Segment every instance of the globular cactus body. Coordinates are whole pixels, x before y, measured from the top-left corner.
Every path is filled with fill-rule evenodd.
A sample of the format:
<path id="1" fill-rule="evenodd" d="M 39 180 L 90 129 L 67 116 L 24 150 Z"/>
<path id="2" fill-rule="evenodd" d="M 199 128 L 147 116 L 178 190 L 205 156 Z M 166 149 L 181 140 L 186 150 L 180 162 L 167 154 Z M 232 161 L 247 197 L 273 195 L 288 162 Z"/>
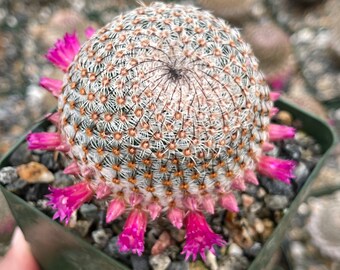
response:
<path id="1" fill-rule="evenodd" d="M 165 213 L 174 226 L 180 228 L 184 224 L 187 230 L 186 244 L 183 252 L 194 257 L 199 253 L 203 256 L 206 249 L 213 250 L 213 244 L 222 245 L 226 242 L 211 230 L 201 211 L 213 213 L 216 203 L 231 211 L 239 211 L 233 191 L 246 189 L 245 182 L 258 184 L 254 171 L 259 170 L 264 174 L 286 182 L 292 177 L 293 162 L 272 158 L 263 154 L 263 147 L 268 146 L 271 135 L 275 140 L 294 137 L 294 130 L 284 126 L 280 135 L 280 126 L 270 127 L 270 118 L 275 110 L 272 103 L 273 98 L 258 68 L 258 64 L 248 44 L 243 41 L 238 32 L 207 12 L 188 6 L 155 3 L 149 6 L 142 6 L 117 18 L 95 33 L 88 33 L 89 39 L 79 48 L 75 35 L 67 35 L 47 54 L 47 58 L 66 73 L 61 91 L 55 91 L 61 83 L 43 77 L 45 88 L 59 95 L 58 112 L 50 117 L 58 126 L 59 132 L 49 135 L 45 133 L 30 134 L 28 140 L 30 147 L 50 150 L 54 148 L 65 152 L 72 162 L 65 172 L 75 174 L 81 181 L 73 186 L 62 189 L 52 189 L 49 197 L 51 206 L 57 210 L 56 217 L 68 220 L 72 212 L 93 196 L 107 200 L 108 206 L 106 221 L 110 222 L 126 211 L 130 213 L 118 242 L 122 251 L 130 250 L 141 255 L 144 249 L 143 239 L 147 223 L 147 212 L 153 220 Z M 54 137 L 53 141 L 48 140 L 49 136 Z M 275 174 L 277 168 L 281 171 Z"/>

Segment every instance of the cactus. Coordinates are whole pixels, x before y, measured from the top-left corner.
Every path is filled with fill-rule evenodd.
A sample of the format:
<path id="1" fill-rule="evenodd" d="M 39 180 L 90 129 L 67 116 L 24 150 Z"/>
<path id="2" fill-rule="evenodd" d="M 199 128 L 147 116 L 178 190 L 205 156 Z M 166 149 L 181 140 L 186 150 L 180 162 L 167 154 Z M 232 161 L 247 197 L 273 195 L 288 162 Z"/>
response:
<path id="1" fill-rule="evenodd" d="M 176 228 L 186 227 L 186 241 L 183 251 L 187 258 L 200 254 L 204 259 L 206 249 L 213 251 L 213 245 L 223 246 L 226 242 L 221 236 L 214 233 L 206 221 L 203 213 L 213 213 L 217 205 L 236 213 L 238 209 L 234 192 L 246 189 L 246 183 L 258 184 L 256 171 L 287 183 L 293 176 L 294 162 L 267 156 L 264 151 L 272 148 L 270 141 L 294 137 L 294 128 L 270 124 L 270 118 L 277 111 L 272 102 L 279 94 L 271 94 L 264 80 L 250 46 L 243 41 L 238 31 L 227 25 L 224 21 L 194 7 L 159 3 L 148 5 L 142 5 L 136 9 L 118 17 L 96 32 L 87 31 L 88 40 L 81 46 L 76 33 L 66 35 L 45 55 L 53 64 L 65 72 L 64 82 L 43 77 L 40 84 L 58 97 L 58 112 L 48 117 L 57 126 L 59 131 L 52 133 L 30 133 L 27 139 L 30 149 L 58 150 L 64 152 L 71 162 L 64 172 L 75 175 L 78 180 L 73 186 L 62 188 L 51 188 L 49 205 L 56 210 L 55 218 L 68 222 L 71 214 L 94 196 L 107 202 L 106 222 L 111 222 L 127 211 L 128 217 L 117 242 L 121 251 L 131 251 L 140 255 L 144 249 L 144 236 L 149 216 L 153 220 L 164 214 Z"/>

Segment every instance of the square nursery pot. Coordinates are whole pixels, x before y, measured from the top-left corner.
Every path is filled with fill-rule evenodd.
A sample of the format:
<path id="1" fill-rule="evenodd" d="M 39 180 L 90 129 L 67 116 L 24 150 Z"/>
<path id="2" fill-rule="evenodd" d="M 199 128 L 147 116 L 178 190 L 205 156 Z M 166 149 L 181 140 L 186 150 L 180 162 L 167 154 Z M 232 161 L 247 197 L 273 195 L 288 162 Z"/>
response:
<path id="1" fill-rule="evenodd" d="M 18 225 L 22 230 L 26 238 L 31 244 L 32 251 L 42 268 L 50 270 L 59 269 L 130 269 L 128 267 L 105 254 L 80 238 L 74 235 L 65 228 L 42 213 L 23 200 L 0 185 L 1 190 Z M 277 102 L 276 106 L 291 113 L 295 119 L 299 119 L 302 124 L 302 130 L 314 138 L 321 147 L 322 151 L 321 157 L 304 184 L 270 237 L 264 245 L 262 249 L 250 266 L 251 270 L 265 269 L 274 253 L 279 247 L 292 217 L 296 214 L 298 207 L 308 194 L 312 183 L 315 179 L 321 167 L 336 141 L 334 132 L 324 121 L 310 114 L 303 111 L 295 106 L 281 100 Z M 6 166 L 10 165 L 9 161 L 11 154 L 24 142 L 25 138 L 24 136 L 3 158 L 0 163 L 0 168 Z M 34 126 L 32 130 L 44 127 L 50 125 L 45 121 Z"/>

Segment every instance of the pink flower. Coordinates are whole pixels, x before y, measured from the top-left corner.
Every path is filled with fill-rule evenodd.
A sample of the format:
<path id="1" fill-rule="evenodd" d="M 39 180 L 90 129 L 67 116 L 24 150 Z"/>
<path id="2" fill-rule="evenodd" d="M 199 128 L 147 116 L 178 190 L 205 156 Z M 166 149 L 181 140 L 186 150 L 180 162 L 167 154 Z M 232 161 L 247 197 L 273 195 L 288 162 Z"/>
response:
<path id="1" fill-rule="evenodd" d="M 55 44 L 53 48 L 49 49 L 46 55 L 46 58 L 52 63 L 63 71 L 66 72 L 68 67 L 71 63 L 78 52 L 80 48 L 80 44 L 77 36 L 76 33 L 70 34 L 66 33 L 63 39 L 59 39 Z"/>
<path id="2" fill-rule="evenodd" d="M 276 107 L 272 107 L 270 110 L 269 115 L 271 118 L 276 115 L 279 111 L 280 110 Z"/>
<path id="3" fill-rule="evenodd" d="M 283 125 L 274 124 L 270 124 L 269 127 L 269 137 L 270 141 L 276 141 L 286 139 L 294 138 L 295 134 L 295 129 L 291 127 Z"/>
<path id="4" fill-rule="evenodd" d="M 277 101 L 280 97 L 281 94 L 279 92 L 275 92 L 271 91 L 269 95 L 271 100 L 273 101 Z"/>
<path id="5" fill-rule="evenodd" d="M 293 171 L 296 165 L 296 162 L 289 160 L 284 160 L 269 156 L 261 156 L 261 157 L 258 163 L 258 172 L 268 177 L 272 178 L 277 179 L 285 183 L 290 184 L 290 179 L 295 177 L 293 173 Z"/>
<path id="6" fill-rule="evenodd" d="M 106 197 L 111 193 L 111 189 L 110 188 L 106 183 L 102 182 L 100 183 L 99 183 L 96 189 L 96 198 L 98 199 L 102 199 Z"/>
<path id="7" fill-rule="evenodd" d="M 152 203 L 148 205 L 148 209 L 151 219 L 154 220 L 160 215 L 162 208 L 160 204 L 155 202 Z"/>
<path id="8" fill-rule="evenodd" d="M 123 230 L 118 238 L 118 245 L 121 252 L 126 252 L 130 250 L 133 253 L 137 253 L 140 257 L 144 250 L 144 235 L 146 230 L 147 222 L 147 213 L 139 209 L 133 209 L 129 215 L 125 223 Z"/>
<path id="9" fill-rule="evenodd" d="M 42 77 L 41 79 L 40 77 L 39 85 L 41 86 L 50 92 L 56 97 L 57 97 L 61 94 L 62 90 L 62 86 L 63 82 L 60 80 L 50 78 L 46 77 Z"/>
<path id="10" fill-rule="evenodd" d="M 238 209 L 237 201 L 233 193 L 231 192 L 222 194 L 220 202 L 222 207 L 231 212 L 239 212 L 239 207 Z"/>
<path id="11" fill-rule="evenodd" d="M 45 116 L 47 120 L 48 120 L 53 124 L 57 126 L 59 125 L 60 119 L 60 113 L 58 112 L 54 112 L 56 113 L 50 113 Z"/>
<path id="12" fill-rule="evenodd" d="M 50 200 L 48 203 L 53 209 L 57 210 L 53 217 L 53 219 L 59 218 L 62 222 L 64 220 L 68 223 L 71 215 L 74 211 L 80 208 L 83 204 L 91 199 L 93 195 L 93 191 L 92 191 L 88 182 L 83 181 L 74 185 L 63 188 L 50 188 L 51 193 L 46 196 Z"/>
<path id="13" fill-rule="evenodd" d="M 124 213 L 126 205 L 124 200 L 122 197 L 118 196 L 111 201 L 108 207 L 106 217 L 106 223 L 109 223 L 117 218 Z"/>
<path id="14" fill-rule="evenodd" d="M 255 173 L 253 170 L 245 170 L 244 177 L 245 181 L 246 181 L 255 185 L 258 185 L 259 183 Z"/>
<path id="15" fill-rule="evenodd" d="M 32 133 L 28 134 L 27 139 L 26 137 L 28 144 L 28 148 L 31 150 L 37 149 L 46 150 L 54 150 L 59 147 L 62 143 L 61 137 L 59 133 L 55 132 L 42 132 L 38 133 Z"/>
<path id="16" fill-rule="evenodd" d="M 271 143 L 265 141 L 262 145 L 261 149 L 263 150 L 261 151 L 268 152 L 274 149 L 275 147 L 275 145 Z"/>
<path id="17" fill-rule="evenodd" d="M 232 189 L 241 191 L 245 191 L 246 189 L 246 187 L 244 179 L 241 177 L 235 177 L 232 181 L 231 188 L 232 186 Z"/>
<path id="18" fill-rule="evenodd" d="M 171 207 L 168 211 L 167 218 L 168 216 L 168 218 L 172 224 L 174 226 L 179 229 L 183 226 L 184 212 L 179 208 L 175 207 Z"/>
<path id="19" fill-rule="evenodd" d="M 211 195 L 208 194 L 204 196 L 203 200 L 202 205 L 205 211 L 206 211 L 211 214 L 214 214 L 215 204 L 215 202 Z"/>
<path id="20" fill-rule="evenodd" d="M 63 172 L 64 174 L 68 174 L 75 175 L 80 174 L 80 169 L 77 162 L 75 161 L 74 161 L 66 167 Z"/>
<path id="21" fill-rule="evenodd" d="M 214 245 L 222 246 L 226 244 L 226 243 L 221 236 L 213 232 L 202 213 L 197 211 L 189 211 L 185 219 L 186 233 L 186 241 L 183 249 L 182 254 L 186 254 L 185 259 L 188 260 L 192 254 L 194 261 L 199 253 L 205 261 L 205 251 L 209 250 L 213 253 L 215 252 L 213 246 Z"/>
<path id="22" fill-rule="evenodd" d="M 96 29 L 90 26 L 86 28 L 85 31 L 85 35 L 87 39 L 90 39 L 92 36 L 96 31 Z"/>

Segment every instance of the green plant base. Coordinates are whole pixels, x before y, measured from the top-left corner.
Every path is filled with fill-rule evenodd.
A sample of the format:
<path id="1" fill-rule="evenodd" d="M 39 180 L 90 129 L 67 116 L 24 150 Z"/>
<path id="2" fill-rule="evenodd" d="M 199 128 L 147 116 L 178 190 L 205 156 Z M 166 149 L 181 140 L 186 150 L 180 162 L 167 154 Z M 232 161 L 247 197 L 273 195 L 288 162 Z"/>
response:
<path id="1" fill-rule="evenodd" d="M 18 225 L 22 230 L 26 238 L 30 243 L 32 248 L 32 252 L 43 269 L 49 270 L 70 269 L 129 269 L 128 267 L 108 256 L 68 231 L 62 226 L 34 208 L 17 196 L 1 187 L 1 190 L 6 199 L 14 217 Z M 260 252 L 250 266 L 249 269 L 253 270 L 266 269 L 267 265 L 274 253 L 279 247 L 292 217 L 294 216 L 300 203 L 305 199 L 309 192 L 313 181 L 319 172 L 326 158 L 329 154 L 336 141 L 336 136 L 332 129 L 322 120 L 308 113 L 289 103 L 280 100 L 276 104 L 279 109 L 288 111 L 292 114 L 294 118 L 299 119 L 303 125 L 302 130 L 312 136 L 320 145 L 322 149 L 322 156 L 306 181 L 306 182 L 291 204 L 289 208 L 269 239 L 265 244 Z M 24 136 L 3 158 L 0 162 L 0 168 L 9 165 L 9 159 L 11 155 L 24 141 L 26 136 Z M 38 124 L 33 127 L 32 131 L 47 125 L 47 121 Z"/>

